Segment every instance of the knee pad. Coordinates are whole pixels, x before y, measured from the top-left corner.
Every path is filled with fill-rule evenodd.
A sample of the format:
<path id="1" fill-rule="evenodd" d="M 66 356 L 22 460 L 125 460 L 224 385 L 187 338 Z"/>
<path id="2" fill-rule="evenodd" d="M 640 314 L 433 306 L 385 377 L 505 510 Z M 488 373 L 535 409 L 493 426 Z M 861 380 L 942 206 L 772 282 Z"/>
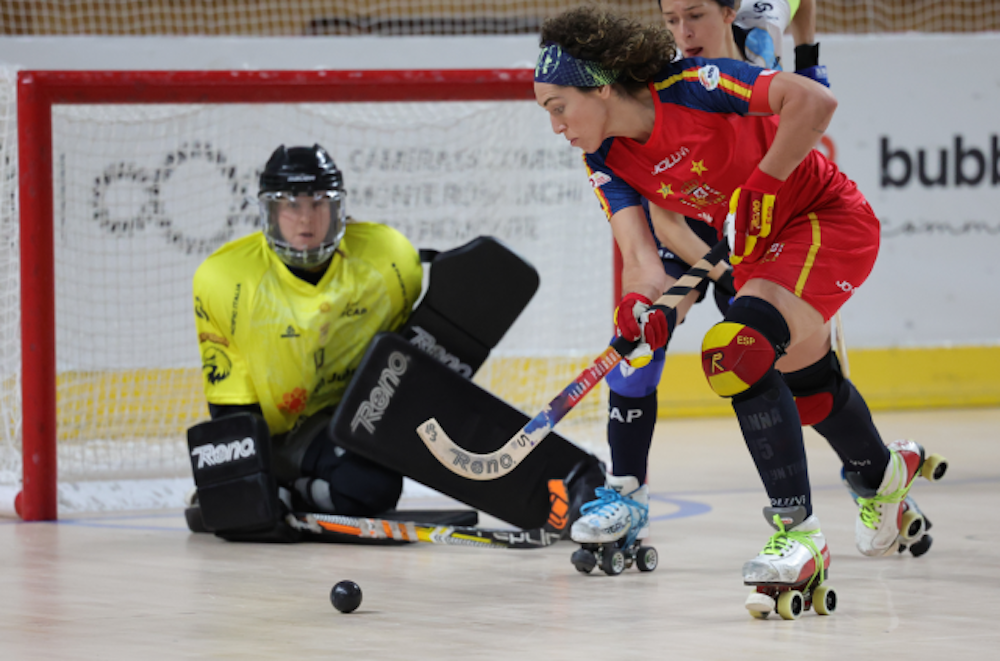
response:
<path id="1" fill-rule="evenodd" d="M 836 354 L 831 350 L 827 355 L 809 367 L 782 376 L 792 392 L 803 425 L 815 425 L 825 420 L 843 407 L 849 396 L 850 390 L 844 377 Z"/>
<path id="2" fill-rule="evenodd" d="M 605 378 L 608 387 L 613 392 L 626 397 L 637 398 L 645 397 L 656 391 L 661 378 L 665 360 L 666 347 L 655 350 L 652 359 L 648 364 L 640 368 L 633 368 L 624 361 L 620 362 Z"/>
<path id="3" fill-rule="evenodd" d="M 736 300 L 729 309 L 724 320 L 711 328 L 704 338 L 702 348 L 702 365 L 710 386 L 719 396 L 734 397 L 747 392 L 767 375 L 790 342 L 790 333 L 782 315 L 769 303 L 756 297 L 743 297 Z"/>

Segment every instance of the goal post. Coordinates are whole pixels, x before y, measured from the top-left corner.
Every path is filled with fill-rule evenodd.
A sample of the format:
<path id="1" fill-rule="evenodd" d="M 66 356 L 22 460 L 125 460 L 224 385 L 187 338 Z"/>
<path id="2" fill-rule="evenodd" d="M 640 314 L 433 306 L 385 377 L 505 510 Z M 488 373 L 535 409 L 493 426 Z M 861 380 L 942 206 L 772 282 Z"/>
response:
<path id="1" fill-rule="evenodd" d="M 172 358 L 151 370 L 142 364 L 123 378 L 122 371 L 74 360 L 68 369 L 56 348 L 77 330 L 75 321 L 60 326 L 57 298 L 59 288 L 86 287 L 65 264 L 57 247 L 68 220 L 57 223 L 57 213 L 118 231 L 113 241 L 122 251 L 137 251 L 123 245 L 162 214 L 162 201 L 143 201 L 143 219 L 111 221 L 95 209 L 82 209 L 77 197 L 56 205 L 73 167 L 73 158 L 53 159 L 59 143 L 85 140 L 93 125 L 84 122 L 54 141 L 53 109 L 78 107 L 299 106 L 307 108 L 351 107 L 353 116 L 372 116 L 372 104 L 392 110 L 394 119 L 376 154 L 353 150 L 349 159 L 339 138 L 329 141 L 327 130 L 301 129 L 328 149 L 348 180 L 350 215 L 397 226 L 419 247 L 450 248 L 478 234 L 497 234 L 542 269 L 542 290 L 514 328 L 476 379 L 527 411 L 544 402 L 608 337 L 607 317 L 611 296 L 610 232 L 590 191 L 578 154 L 551 133 L 546 116 L 534 104 L 531 69 L 490 70 L 373 71 L 19 71 L 16 84 L 21 336 L 21 411 L 2 413 L 21 417 L 22 485 L 14 507 L 25 521 L 57 519 L 60 434 L 82 435 L 74 417 L 69 430 L 59 428 L 70 414 L 56 409 L 91 407 L 91 416 L 142 417 L 159 408 L 156 403 L 111 410 L 123 391 L 148 386 L 136 383 L 178 377 L 176 382 L 151 386 L 154 396 L 167 398 L 179 388 L 198 388 L 200 369 Z M 177 178 L 175 165 L 144 174 L 138 156 L 126 156 L 91 178 L 91 197 L 108 194 L 108 180 L 142 182 L 147 192 Z M 200 124 L 188 136 L 169 126 L 155 131 L 157 143 L 186 144 L 171 157 L 202 158 L 218 170 L 234 168 L 217 151 L 222 138 L 203 138 Z M 168 240 L 187 250 L 188 261 L 176 270 L 178 305 L 190 307 L 190 259 L 202 258 L 232 234 L 231 230 L 192 242 L 175 232 Z M 83 404 L 67 405 L 63 373 L 74 370 L 89 379 Z M 351 166 L 376 163 L 391 176 L 371 184 L 353 174 Z M 518 110 L 500 125 L 496 114 L 474 115 L 467 108 L 493 103 Z M 461 123 L 468 145 L 446 153 L 440 147 Z M 179 427 L 195 414 L 166 412 L 152 424 Z M 96 286 L 133 286 L 126 272 L 94 279 Z M 405 128 L 408 117 L 418 113 L 412 104 L 425 104 L 430 118 L 413 130 Z M 233 143 L 256 139 L 270 152 L 280 141 L 251 132 Z M 427 221 L 411 211 L 422 203 L 446 218 Z M 587 327 L 560 334 L 553 325 L 582 319 Z M 407 149 L 395 148 L 423 130 L 429 137 Z M 98 269 L 111 257 L 80 257 L 81 262 Z M 239 190 L 256 193 L 256 181 L 247 173 Z M 123 320 L 100 319 L 108 328 L 128 325 Z M 74 451 L 87 462 L 95 451 L 85 448 Z M 145 269 L 140 254 L 131 269 Z M 178 339 L 196 348 L 195 336 Z M 422 158 L 428 171 L 414 175 Z M 358 132 L 351 124 L 337 136 Z M 351 183 L 361 181 L 366 186 L 351 192 Z M 120 139 L 124 145 L 134 140 L 127 132 Z M 601 407 L 597 396 L 589 415 Z M 166 314 L 158 308 L 143 315 Z M 137 336 L 126 328 L 121 337 Z M 114 473 L 114 464 L 99 470 Z M 62 239 L 71 248 L 76 239 Z"/>

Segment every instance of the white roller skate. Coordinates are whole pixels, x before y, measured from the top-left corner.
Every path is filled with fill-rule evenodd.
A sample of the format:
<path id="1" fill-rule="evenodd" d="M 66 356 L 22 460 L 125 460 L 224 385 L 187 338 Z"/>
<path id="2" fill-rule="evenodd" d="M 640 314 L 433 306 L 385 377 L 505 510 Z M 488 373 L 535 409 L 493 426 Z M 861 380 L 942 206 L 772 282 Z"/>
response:
<path id="1" fill-rule="evenodd" d="M 925 517 L 908 494 L 917 475 L 921 475 L 931 481 L 937 481 L 943 477 L 947 469 L 947 461 L 939 455 L 931 455 L 925 459 L 923 447 L 911 440 L 898 440 L 889 444 L 890 460 L 886 467 L 882 482 L 878 489 L 874 490 L 864 484 L 858 473 L 845 472 L 844 477 L 859 507 L 859 516 L 856 522 L 856 544 L 859 551 L 866 556 L 882 556 L 891 554 L 911 544 L 914 555 L 921 555 L 929 549 L 931 540 L 925 540 L 925 533 L 928 528 Z"/>
<path id="2" fill-rule="evenodd" d="M 641 539 L 648 535 L 648 489 L 646 485 L 639 486 L 637 478 L 633 476 L 619 476 L 607 475 L 607 486 L 596 488 L 597 499 L 581 506 L 581 517 L 571 526 L 571 539 L 583 546 L 573 553 L 571 560 L 577 570 L 583 573 L 590 573 L 598 564 L 607 575 L 617 575 L 634 564 L 642 571 L 652 571 L 657 566 L 658 558 L 655 548 L 639 545 Z"/>
<path id="3" fill-rule="evenodd" d="M 784 619 L 797 619 L 803 611 L 813 607 L 818 615 L 829 615 L 836 609 L 837 599 L 835 591 L 824 584 L 830 563 L 830 554 L 817 517 L 813 514 L 806 519 L 804 507 L 776 508 L 764 508 L 765 516 L 776 530 L 758 556 L 743 565 L 744 584 L 756 587 L 747 598 L 745 606 L 754 617 L 764 619 L 774 610 Z"/>

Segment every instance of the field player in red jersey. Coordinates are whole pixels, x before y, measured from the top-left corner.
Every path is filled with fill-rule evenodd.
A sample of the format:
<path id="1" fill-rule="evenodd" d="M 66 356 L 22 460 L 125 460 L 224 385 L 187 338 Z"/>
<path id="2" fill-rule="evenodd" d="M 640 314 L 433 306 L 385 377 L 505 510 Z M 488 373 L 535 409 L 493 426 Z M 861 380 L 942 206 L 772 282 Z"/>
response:
<path id="1" fill-rule="evenodd" d="M 589 174 L 623 256 L 623 297 L 615 312 L 616 332 L 632 340 L 641 339 L 649 346 L 628 358 L 634 363 L 665 344 L 675 324 L 671 314 L 649 306 L 665 288 L 665 274 L 640 205 L 642 197 L 679 214 L 701 218 L 720 231 L 728 214 L 735 225 L 731 258 L 738 295 L 723 320 L 704 336 L 702 362 L 711 388 L 731 401 L 770 500 L 764 516 L 776 530 L 761 553 L 743 566 L 746 584 L 818 587 L 830 556 L 812 504 L 799 412 L 792 392 L 774 367 L 779 357 L 796 369 L 819 368 L 828 357 L 828 321 L 870 274 L 878 252 L 879 222 L 856 186 L 813 147 L 832 117 L 837 102 L 826 88 L 804 77 L 757 68 L 734 60 L 673 59 L 675 50 L 671 34 L 589 6 L 562 13 L 543 24 L 541 52 L 535 74 L 536 101 L 549 112 L 553 130 L 584 151 Z M 830 438 L 862 500 L 855 541 L 865 555 L 885 555 L 896 550 L 903 501 L 923 462 L 923 448 L 910 440 L 884 445 L 869 418 L 867 428 Z M 645 510 L 625 491 L 611 488 L 591 510 L 627 511 L 624 528 L 645 524 Z M 836 380 L 806 403 L 823 408 L 847 399 L 847 406 L 865 404 L 849 382 Z M 755 592 L 747 601 L 747 609 L 762 614 L 775 609 L 773 595 Z"/>

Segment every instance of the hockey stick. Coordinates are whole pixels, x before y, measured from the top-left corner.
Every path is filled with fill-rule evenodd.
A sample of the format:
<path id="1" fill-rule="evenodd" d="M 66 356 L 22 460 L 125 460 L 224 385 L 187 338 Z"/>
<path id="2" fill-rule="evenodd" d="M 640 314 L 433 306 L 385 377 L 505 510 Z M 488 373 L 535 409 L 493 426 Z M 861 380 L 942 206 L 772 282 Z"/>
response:
<path id="1" fill-rule="evenodd" d="M 331 533 L 337 536 L 344 535 L 366 540 L 390 540 L 404 542 L 422 542 L 444 545 L 456 545 L 498 549 L 535 549 L 550 546 L 562 538 L 568 522 L 569 506 L 567 489 L 564 481 L 552 479 L 548 482 L 550 509 L 547 523 L 539 528 L 526 530 L 494 529 L 466 526 L 448 525 L 313 513 L 292 512 L 286 515 L 286 521 L 293 529 L 321 536 Z"/>
<path id="2" fill-rule="evenodd" d="M 840 312 L 839 310 L 834 317 L 834 324 L 836 344 L 836 353 L 841 366 L 841 372 L 844 378 L 849 378 L 850 371 L 847 353 L 846 341 L 844 336 L 843 325 Z"/>
<path id="3" fill-rule="evenodd" d="M 535 549 L 550 546 L 561 539 L 563 533 L 550 531 L 547 527 L 528 530 L 509 530 L 421 523 L 370 518 L 351 517 L 329 514 L 307 513 L 291 513 L 286 516 L 287 523 L 297 530 L 323 535 L 324 531 L 371 540 L 389 540 L 500 549 Z"/>
<path id="4" fill-rule="evenodd" d="M 418 435 L 437 460 L 454 473 L 468 479 L 483 481 L 497 479 L 510 473 L 550 433 L 554 426 L 626 356 L 639 344 L 619 337 L 537 415 L 500 448 L 492 453 L 480 454 L 463 449 L 453 442 L 434 417 L 417 426 Z M 676 308 L 680 301 L 703 281 L 711 270 L 729 251 L 727 241 L 722 241 L 716 245 L 681 277 L 674 285 L 655 302 L 653 307 L 665 310 Z"/>

